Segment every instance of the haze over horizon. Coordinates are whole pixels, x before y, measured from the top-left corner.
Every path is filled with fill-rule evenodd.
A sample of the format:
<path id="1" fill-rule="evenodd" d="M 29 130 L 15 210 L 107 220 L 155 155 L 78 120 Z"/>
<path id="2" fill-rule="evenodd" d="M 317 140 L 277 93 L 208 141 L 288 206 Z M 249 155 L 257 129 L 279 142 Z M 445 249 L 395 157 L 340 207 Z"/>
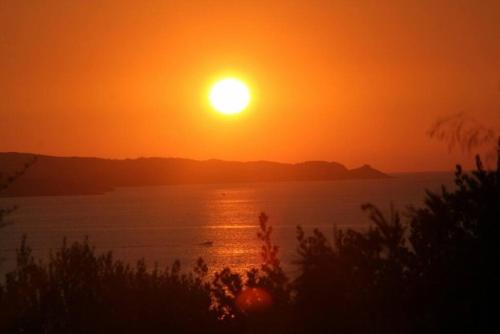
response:
<path id="1" fill-rule="evenodd" d="M 142 156 L 179 157 L 201 160 L 212 159 L 243 161 L 265 160 L 283 162 L 315 160 L 337 161 L 351 168 L 367 163 L 385 172 L 451 170 L 458 161 L 472 167 L 473 155 L 447 151 L 446 145 L 429 137 L 426 132 L 437 119 L 462 112 L 489 125 L 499 126 L 500 92 L 500 1 L 397 1 L 353 3 L 349 1 L 274 1 L 194 1 L 184 2 L 152 1 L 147 4 L 135 1 L 73 2 L 41 1 L 26 2 L 7 0 L 0 3 L 0 151 L 17 151 L 62 156 L 93 156 L 105 158 L 134 158 Z M 227 75 L 236 76 L 247 84 L 252 95 L 248 109 L 240 114 L 228 116 L 216 113 L 209 105 L 207 92 L 214 80 Z"/>

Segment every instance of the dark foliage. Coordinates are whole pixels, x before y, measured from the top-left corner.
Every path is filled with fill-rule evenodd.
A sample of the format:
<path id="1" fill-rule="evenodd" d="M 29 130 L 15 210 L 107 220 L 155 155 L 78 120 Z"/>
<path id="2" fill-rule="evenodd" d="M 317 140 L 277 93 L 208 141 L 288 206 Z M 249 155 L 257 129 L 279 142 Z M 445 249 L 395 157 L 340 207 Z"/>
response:
<path id="1" fill-rule="evenodd" d="M 404 218 L 392 208 L 388 217 L 371 204 L 362 205 L 373 223 L 367 231 L 336 230 L 332 241 L 318 230 L 307 236 L 299 226 L 298 234 L 299 275 L 290 281 L 280 266 L 277 246 L 271 242 L 272 229 L 265 214 L 260 215 L 260 231 L 258 236 L 262 243 L 262 265 L 241 275 L 227 268 L 209 277 L 207 267 L 201 259 L 192 271 L 184 273 L 177 262 L 167 269 L 148 269 L 143 261 L 133 267 L 113 258 L 111 253 L 97 255 L 87 241 L 63 246 L 53 254 L 47 263 L 37 262 L 24 241 L 18 252 L 18 267 L 7 276 L 0 290 L 0 332 L 11 333 L 341 333 L 453 333 L 495 331 L 494 297 L 497 292 L 500 209 L 500 162 L 496 171 L 485 170 L 477 158 L 477 170 L 467 175 L 457 166 L 454 191 L 443 188 L 440 193 L 428 192 L 422 208 L 410 208 Z"/>
<path id="2" fill-rule="evenodd" d="M 206 267 L 201 260 L 192 274 L 182 274 L 178 261 L 171 267 L 161 271 L 156 268 L 148 271 L 143 261 L 139 263 L 133 268 L 112 257 L 111 253 L 96 255 L 94 250 L 85 241 L 71 246 L 64 245 L 51 258 L 47 265 L 35 262 L 29 248 L 24 241 L 18 252 L 18 265 L 16 270 L 8 274 L 1 295 L 1 329 L 6 332 L 51 333 L 153 333 L 161 329 L 167 329 L 173 332 L 198 332 L 200 328 L 216 329 L 216 322 L 211 310 L 210 286 L 202 281 L 207 272 Z"/>
<path id="3" fill-rule="evenodd" d="M 408 215 L 409 224 L 402 224 L 399 214 L 392 209 L 388 219 L 373 205 L 363 205 L 374 224 L 367 232 L 343 231 L 336 232 L 332 246 L 318 230 L 308 238 L 299 228 L 299 237 L 302 273 L 295 283 L 296 295 L 295 308 L 304 332 L 312 330 L 321 333 L 337 332 L 348 333 L 470 333 L 489 328 L 495 324 L 493 296 L 497 289 L 499 263 L 497 257 L 500 246 L 500 167 L 495 171 L 485 171 L 478 157 L 476 170 L 470 175 L 464 174 L 458 165 L 456 173 L 456 190 L 451 192 L 443 188 L 440 194 L 428 192 L 424 208 L 410 208 Z"/>
<path id="4" fill-rule="evenodd" d="M 36 158 L 32 158 L 31 160 L 27 162 L 17 171 L 13 173 L 6 173 L 0 171 L 0 193 L 4 192 L 7 189 L 11 186 L 14 181 L 15 181 L 25 173 L 28 168 L 36 162 Z M 5 219 L 5 215 L 6 216 L 16 209 L 16 207 L 9 207 L 5 208 L 0 208 L 0 227 L 6 226 Z"/>
<path id="5" fill-rule="evenodd" d="M 466 152 L 483 152 L 487 162 L 495 161 L 496 155 L 496 149 L 500 133 L 499 129 L 490 124 L 486 124 L 475 119 L 466 113 L 462 112 L 457 114 L 452 115 L 437 120 L 428 131 L 429 136 L 447 144 L 449 152 L 456 149 Z"/>

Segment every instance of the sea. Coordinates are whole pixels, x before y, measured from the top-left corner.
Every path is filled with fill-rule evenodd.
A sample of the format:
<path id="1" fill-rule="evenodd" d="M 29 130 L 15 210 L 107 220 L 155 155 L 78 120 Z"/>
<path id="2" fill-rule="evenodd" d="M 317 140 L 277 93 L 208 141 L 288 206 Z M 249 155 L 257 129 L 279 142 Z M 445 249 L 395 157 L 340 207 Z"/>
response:
<path id="1" fill-rule="evenodd" d="M 387 214 L 392 206 L 401 212 L 404 221 L 408 206 L 423 206 L 426 190 L 440 191 L 441 187 L 453 188 L 453 175 L 449 173 L 394 173 L 387 179 L 261 183 L 178 185 L 122 188 L 100 195 L 0 198 L 0 207 L 18 206 L 6 219 L 7 225 L 0 229 L 0 272 L 2 276 L 15 267 L 17 250 L 24 235 L 37 260 L 45 261 L 62 245 L 64 238 L 69 243 L 88 239 L 98 253 L 112 251 L 115 257 L 132 265 L 143 258 L 150 267 L 157 265 L 162 269 L 179 259 L 183 270 L 190 271 L 199 257 L 203 258 L 212 273 L 227 266 L 240 273 L 261 264 L 261 244 L 257 237 L 259 226 L 258 218 L 261 212 L 266 213 L 273 230 L 272 239 L 280 248 L 280 257 L 284 267 L 292 274 L 297 270 L 296 262 L 300 259 L 297 252 L 296 228 L 301 225 L 308 234 L 317 228 L 331 240 L 334 229 L 366 229 L 371 223 L 361 206 L 364 202 L 374 204 Z"/>

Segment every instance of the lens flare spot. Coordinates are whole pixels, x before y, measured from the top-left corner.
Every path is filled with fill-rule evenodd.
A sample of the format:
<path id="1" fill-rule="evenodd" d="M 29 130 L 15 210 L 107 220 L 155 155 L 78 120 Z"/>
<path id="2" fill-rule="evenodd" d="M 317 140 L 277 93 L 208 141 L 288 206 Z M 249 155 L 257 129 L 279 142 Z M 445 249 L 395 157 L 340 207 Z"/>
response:
<path id="1" fill-rule="evenodd" d="M 257 313 L 264 312 L 272 306 L 272 298 L 270 294 L 265 290 L 261 288 L 252 287 L 254 288 L 248 288 L 242 291 L 237 297 L 235 302 L 237 307 L 241 312 L 248 313 Z"/>

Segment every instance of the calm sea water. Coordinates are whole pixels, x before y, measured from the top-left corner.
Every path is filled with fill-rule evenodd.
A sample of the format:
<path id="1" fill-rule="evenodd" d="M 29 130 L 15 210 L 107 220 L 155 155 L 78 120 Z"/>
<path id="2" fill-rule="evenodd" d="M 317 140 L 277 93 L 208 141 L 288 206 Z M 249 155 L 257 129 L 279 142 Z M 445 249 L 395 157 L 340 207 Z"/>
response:
<path id="1" fill-rule="evenodd" d="M 86 235 L 98 251 L 113 250 L 116 257 L 132 263 L 144 257 L 149 264 L 158 263 L 161 267 L 170 264 L 176 259 L 180 259 L 184 268 L 191 268 L 198 257 L 204 257 L 212 271 L 227 266 L 242 270 L 259 263 L 260 245 L 256 237 L 259 212 L 266 212 L 274 229 L 274 239 L 280 245 L 283 262 L 288 266 L 296 257 L 295 228 L 301 224 L 308 232 L 317 227 L 330 237 L 334 224 L 339 228 L 363 228 L 370 222 L 360 208 L 361 203 L 371 202 L 387 212 L 391 202 L 400 210 L 411 204 L 418 205 L 422 203 L 425 189 L 438 190 L 441 184 L 452 185 L 452 175 L 444 173 L 419 173 L 415 174 L 398 174 L 389 179 L 304 182 L 194 185 L 122 188 L 104 195 L 47 197 L 9 198 L 0 199 L 0 206 L 16 204 L 19 208 L 7 218 L 12 224 L 0 230 L 0 254 L 3 258 L 0 272 L 4 272 L 14 267 L 15 253 L 23 234 L 27 235 L 28 242 L 37 257 L 46 258 L 51 250 L 60 246 L 64 237 L 71 241 L 81 241 Z M 208 241 L 213 242 L 212 246 L 202 245 Z"/>

